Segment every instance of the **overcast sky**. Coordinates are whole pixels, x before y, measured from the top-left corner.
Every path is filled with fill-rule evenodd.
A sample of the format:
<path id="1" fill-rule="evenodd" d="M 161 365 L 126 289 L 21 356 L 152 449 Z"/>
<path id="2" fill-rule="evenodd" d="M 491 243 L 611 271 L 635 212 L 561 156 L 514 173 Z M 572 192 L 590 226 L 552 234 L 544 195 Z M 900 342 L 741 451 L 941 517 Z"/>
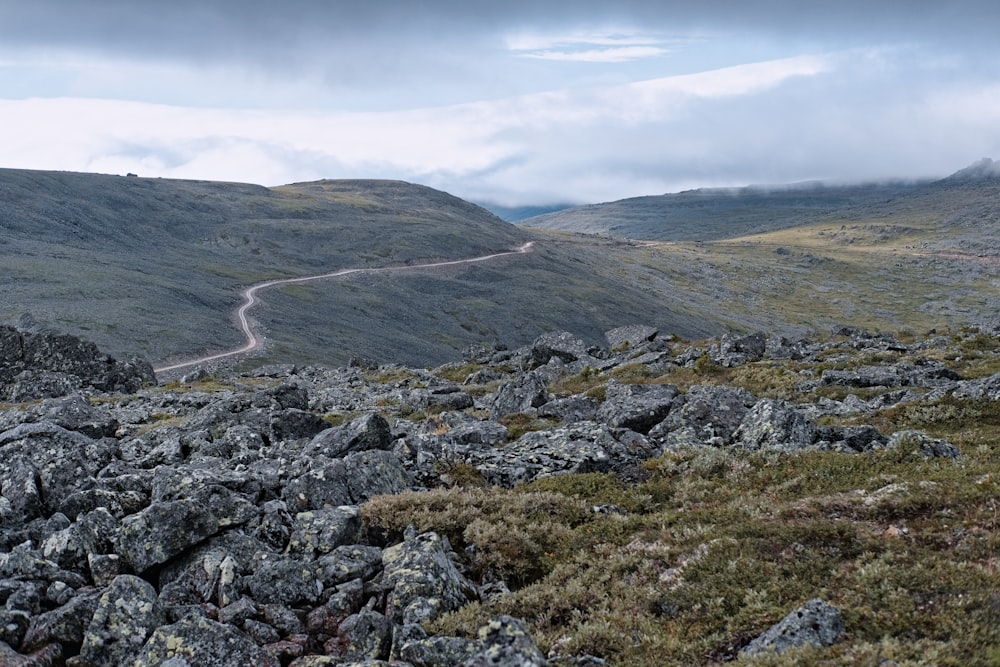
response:
<path id="1" fill-rule="evenodd" d="M 397 178 L 430 185 L 472 200 L 512 205 L 595 202 L 707 186 L 783 183 L 817 179 L 850 180 L 944 176 L 982 157 L 1000 157 L 1000 4 L 994 0 L 879 1 L 703 0 L 546 1 L 542 0 L 157 0 L 0 0 L 0 166 L 252 182 L 269 185 L 329 178 Z"/>

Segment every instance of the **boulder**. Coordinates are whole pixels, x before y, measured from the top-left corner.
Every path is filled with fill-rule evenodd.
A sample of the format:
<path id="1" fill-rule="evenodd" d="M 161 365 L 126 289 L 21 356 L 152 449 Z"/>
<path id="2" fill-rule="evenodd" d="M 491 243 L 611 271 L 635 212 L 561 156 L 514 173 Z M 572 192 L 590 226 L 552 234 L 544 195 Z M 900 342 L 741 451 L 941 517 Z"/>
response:
<path id="1" fill-rule="evenodd" d="M 478 630 L 478 638 L 484 648 L 474 656 L 462 663 L 462 667 L 545 667 L 548 663 L 529 633 L 523 621 L 507 616 L 501 616 Z"/>
<path id="2" fill-rule="evenodd" d="M 134 667 L 174 666 L 179 667 L 221 667 L 225 665 L 253 665 L 257 667 L 279 667 L 280 662 L 260 648 L 247 634 L 232 626 L 194 615 L 174 623 L 157 628 L 141 648 L 130 665 Z"/>
<path id="3" fill-rule="evenodd" d="M 163 564 L 183 551 L 216 533 L 219 528 L 219 522 L 209 508 L 194 500 L 178 500 L 154 503 L 141 512 L 124 518 L 117 538 L 117 553 L 129 567 L 140 573 L 155 565 Z"/>
<path id="4" fill-rule="evenodd" d="M 166 614 L 152 585 L 136 576 L 120 574 L 111 584 L 101 597 L 83 638 L 80 655 L 86 663 L 97 665 L 123 665 L 132 660 L 150 635 L 160 626 L 166 622 Z"/>
<path id="5" fill-rule="evenodd" d="M 644 325 L 633 325 L 629 326 L 619 327 L 605 332 L 604 335 L 612 351 L 620 351 L 638 347 L 643 343 L 650 342 L 654 340 L 659 333 L 657 329 L 653 327 Z"/>
<path id="6" fill-rule="evenodd" d="M 387 615 L 396 624 L 422 623 L 432 620 L 444 612 L 455 610 L 474 598 L 476 594 L 474 585 L 459 573 L 449 556 L 450 546 L 446 539 L 433 532 L 418 535 L 397 545 L 384 549 L 382 554 L 383 572 L 383 584 L 388 592 Z"/>
<path id="7" fill-rule="evenodd" d="M 565 332 L 553 332 L 541 335 L 530 346 L 529 358 L 533 366 L 539 366 L 547 364 L 554 356 L 567 364 L 590 356 L 587 344 L 571 333 Z"/>
<path id="8" fill-rule="evenodd" d="M 328 553 L 342 545 L 356 543 L 360 535 L 361 525 L 360 509 L 354 504 L 299 513 L 295 516 L 287 549 L 289 554 L 302 556 L 309 559 Z"/>
<path id="9" fill-rule="evenodd" d="M 320 454 L 332 458 L 340 458 L 351 453 L 370 450 L 387 450 L 391 448 L 393 439 L 390 427 L 385 418 L 375 413 L 370 413 L 340 426 L 326 429 L 316 435 L 306 448 L 306 454 Z"/>
<path id="10" fill-rule="evenodd" d="M 812 446 L 815 440 L 815 428 L 811 421 L 787 402 L 771 399 L 761 399 L 747 412 L 733 436 L 734 444 L 749 450 L 767 449 L 788 452 L 799 450 Z"/>
<path id="11" fill-rule="evenodd" d="M 498 419 L 509 414 L 524 412 L 532 408 L 537 408 L 546 403 L 549 399 L 546 380 L 542 375 L 533 372 L 519 376 L 515 380 L 505 383 L 499 388 L 490 404 L 490 414 L 492 419 Z"/>
<path id="12" fill-rule="evenodd" d="M 740 656 L 756 656 L 769 651 L 777 653 L 781 653 L 793 647 L 810 646 L 819 647 L 833 645 L 845 631 L 844 623 L 838 608 L 816 597 L 795 610 L 755 639 L 740 652 Z"/>
<path id="13" fill-rule="evenodd" d="M 942 458 L 957 459 L 960 455 L 958 448 L 947 440 L 933 438 L 923 431 L 915 430 L 905 430 L 892 433 L 885 446 L 890 449 L 917 449 L 924 458 Z"/>
<path id="14" fill-rule="evenodd" d="M 313 465 L 310 469 L 292 479 L 284 489 L 282 496 L 288 506 L 296 511 L 305 511 L 347 505 L 356 505 L 378 494 L 399 493 L 410 488 L 409 476 L 399 460 L 392 452 L 376 450 L 353 453 L 343 459 Z"/>
<path id="15" fill-rule="evenodd" d="M 642 385 L 622 384 L 611 380 L 607 386 L 606 398 L 598 411 L 598 418 L 612 427 L 626 428 L 646 435 L 657 424 L 665 419 L 675 404 L 679 392 L 677 388 L 671 385 Z"/>

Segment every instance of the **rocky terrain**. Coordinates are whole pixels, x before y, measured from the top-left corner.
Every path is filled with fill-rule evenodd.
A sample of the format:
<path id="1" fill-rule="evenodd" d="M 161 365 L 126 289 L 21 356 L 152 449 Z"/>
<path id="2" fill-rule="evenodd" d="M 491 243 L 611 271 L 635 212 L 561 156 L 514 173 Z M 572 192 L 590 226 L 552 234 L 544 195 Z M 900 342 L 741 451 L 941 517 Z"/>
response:
<path id="1" fill-rule="evenodd" d="M 1000 652 L 997 518 L 1000 343 L 997 331 L 973 329 L 917 339 L 844 328 L 822 338 L 793 340 L 762 334 L 686 342 L 643 325 L 608 330 L 604 346 L 591 346 L 569 333 L 546 334 L 524 347 L 477 346 L 461 360 L 428 370 L 357 362 L 345 368 L 273 365 L 242 374 L 195 373 L 159 386 L 144 361 L 117 362 L 73 337 L 0 330 L 0 664 L 6 665 L 464 665 L 702 664 L 735 660 L 838 664 L 850 657 L 983 664 Z"/>

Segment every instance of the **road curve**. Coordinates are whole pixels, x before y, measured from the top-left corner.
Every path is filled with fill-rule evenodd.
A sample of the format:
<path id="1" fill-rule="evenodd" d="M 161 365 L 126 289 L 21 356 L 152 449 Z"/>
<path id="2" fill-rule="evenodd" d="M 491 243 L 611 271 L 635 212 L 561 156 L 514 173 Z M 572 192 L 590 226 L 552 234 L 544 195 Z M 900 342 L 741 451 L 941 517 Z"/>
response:
<path id="1" fill-rule="evenodd" d="M 305 283 L 341 277 L 353 274 L 370 273 L 383 273 L 435 268 L 483 262 L 502 257 L 530 252 L 535 242 L 527 242 L 514 250 L 470 258 L 411 265 L 405 265 L 375 268 L 349 268 L 323 274 L 294 278 L 270 280 L 253 285 L 241 291 L 244 301 L 237 311 L 237 319 L 246 340 L 245 344 L 239 348 L 224 352 L 200 357 L 186 361 L 155 368 L 154 373 L 169 372 L 250 352 L 262 347 L 264 337 L 254 332 L 247 315 L 248 311 L 258 303 L 257 293 L 261 290 L 277 286 Z"/>

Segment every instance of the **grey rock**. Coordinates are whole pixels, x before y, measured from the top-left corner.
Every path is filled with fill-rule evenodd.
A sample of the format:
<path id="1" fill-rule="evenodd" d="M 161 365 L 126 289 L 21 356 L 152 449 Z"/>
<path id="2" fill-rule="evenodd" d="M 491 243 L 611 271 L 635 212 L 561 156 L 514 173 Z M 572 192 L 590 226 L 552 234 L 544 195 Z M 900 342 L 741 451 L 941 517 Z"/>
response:
<path id="1" fill-rule="evenodd" d="M 279 662 L 260 648 L 247 634 L 232 626 L 201 617 L 195 616 L 183 619 L 175 623 L 157 628 L 141 648 L 133 662 L 129 663 L 132 667 L 224 667 L 232 665 L 252 665 L 260 667 L 278 667 Z"/>
<path id="2" fill-rule="evenodd" d="M 815 427 L 809 419 L 786 402 L 772 399 L 760 399 L 747 413 L 733 436 L 733 443 L 749 450 L 767 449 L 787 452 L 799 450 L 812 446 L 815 440 Z"/>
<path id="3" fill-rule="evenodd" d="M 131 575 L 121 575 L 115 579 L 101 597 L 94 614 L 85 633 L 80 651 L 81 658 L 90 663 L 101 665 L 123 665 L 133 658 L 153 631 L 166 622 L 166 614 L 159 602 L 155 589 L 148 582 Z"/>
<path id="4" fill-rule="evenodd" d="M 489 406 L 491 418 L 498 419 L 509 414 L 523 412 L 531 408 L 536 408 L 546 403 L 549 399 L 546 380 L 539 373 L 534 372 L 521 375 L 514 380 L 501 385 Z"/>
<path id="5" fill-rule="evenodd" d="M 275 604 L 287 606 L 294 606 L 300 604 L 314 604 L 319 600 L 323 587 L 316 565 L 292 558 L 272 556 L 261 562 L 253 573 L 245 578 L 245 583 L 253 599 L 260 604 Z"/>
<path id="6" fill-rule="evenodd" d="M 826 426 L 818 427 L 816 431 L 816 439 L 829 443 L 828 448 L 848 452 L 864 452 L 884 446 L 887 440 L 874 427 L 866 425 L 859 426 Z"/>
<path id="7" fill-rule="evenodd" d="M 383 584 L 388 591 L 387 614 L 395 623 L 422 623 L 432 620 L 443 613 L 458 608 L 475 597 L 475 587 L 459 573 L 449 556 L 450 544 L 436 533 L 431 532 L 419 535 L 402 543 L 383 550 Z"/>
<path id="8" fill-rule="evenodd" d="M 707 445 L 719 446 L 731 443 L 733 434 L 757 399 L 744 389 L 735 387 L 706 385 L 695 385 L 679 398 L 674 408 L 663 421 L 650 430 L 649 436 L 656 441 L 666 443 L 669 447 Z"/>
<path id="9" fill-rule="evenodd" d="M 770 651 L 781 653 L 792 647 L 811 646 L 819 647 L 833 645 L 843 633 L 845 629 L 840 610 L 836 607 L 816 597 L 797 609 L 755 639 L 740 652 L 740 656 L 754 656 Z"/>
<path id="10" fill-rule="evenodd" d="M 532 365 L 539 366 L 548 363 L 552 357 L 556 357 L 562 361 L 567 363 L 590 357 L 588 346 L 579 338 L 569 332 L 554 332 L 541 335 L 531 345 L 529 355 Z"/>
<path id="11" fill-rule="evenodd" d="M 892 433 L 885 446 L 890 449 L 917 449 L 924 458 L 942 458 L 957 459 L 960 455 L 958 448 L 947 440 L 934 438 L 922 431 L 916 430 L 905 430 Z"/>
<path id="12" fill-rule="evenodd" d="M 395 628 L 391 658 L 408 662 L 416 667 L 448 667 L 461 664 L 470 659 L 485 648 L 480 641 L 465 638 L 442 636 L 429 637 L 419 624 L 406 624 Z"/>
<path id="13" fill-rule="evenodd" d="M 323 430 L 311 440 L 306 449 L 306 454 L 320 454 L 333 458 L 340 458 L 350 453 L 371 450 L 387 450 L 391 448 L 393 439 L 390 427 L 384 417 L 375 413 L 371 413 L 340 426 Z"/>
<path id="14" fill-rule="evenodd" d="M 318 558 L 316 562 L 319 578 L 327 588 L 353 580 L 369 580 L 381 569 L 382 561 L 382 550 L 377 547 L 361 545 L 343 545 L 335 548 L 329 553 Z"/>
<path id="15" fill-rule="evenodd" d="M 634 348 L 643 343 L 653 341 L 659 333 L 656 328 L 644 325 L 632 325 L 617 328 L 607 331 L 604 334 L 611 350 L 620 350 Z"/>
<path id="16" fill-rule="evenodd" d="M 162 564 L 218 531 L 220 523 L 208 508 L 192 499 L 153 503 L 142 512 L 123 518 L 117 540 L 117 552 L 127 564 L 137 572 L 142 572 L 152 566 Z"/>
<path id="17" fill-rule="evenodd" d="M 479 629 L 478 637 L 484 648 L 473 657 L 462 663 L 462 667 L 545 667 L 548 663 L 529 634 L 523 621 L 507 616 L 501 616 Z"/>
<path id="18" fill-rule="evenodd" d="M 303 511 L 361 503 L 374 495 L 401 492 L 410 488 L 410 478 L 400 461 L 392 452 L 373 450 L 351 454 L 343 459 L 317 465 L 292 479 L 284 489 L 282 496 L 288 506 L 296 511 Z"/>
<path id="19" fill-rule="evenodd" d="M 40 615 L 33 616 L 22 645 L 24 650 L 34 650 L 52 643 L 68 645 L 81 645 L 86 631 L 98 607 L 102 591 L 91 590 L 78 593 L 61 606 Z"/>
<path id="20" fill-rule="evenodd" d="M 679 393 L 676 387 L 669 385 L 631 385 L 610 381 L 607 387 L 606 399 L 599 409 L 598 417 L 612 427 L 626 428 L 641 433 L 647 433 L 657 424 L 665 419 L 675 404 Z"/>
<path id="21" fill-rule="evenodd" d="M 311 438 L 329 427 L 329 423 L 320 416 L 306 410 L 295 408 L 287 408 L 280 411 L 273 412 L 270 417 L 270 432 L 272 440 L 276 441 L 297 440 L 307 438 Z"/>
<path id="22" fill-rule="evenodd" d="M 289 554 L 296 555 L 311 559 L 330 552 L 342 545 L 356 543 L 360 535 L 361 525 L 360 509 L 355 504 L 298 513 L 292 523 L 292 530 L 287 549 Z"/>
<path id="23" fill-rule="evenodd" d="M 576 395 L 549 401 L 538 408 L 538 416 L 543 417 L 552 417 L 567 423 L 586 421 L 591 421 L 596 418 L 600 404 L 597 400 L 591 397 Z"/>
<path id="24" fill-rule="evenodd" d="M 389 657 L 392 640 L 392 622 L 383 615 L 371 610 L 363 610 L 348 617 L 339 625 L 335 641 L 341 658 L 345 661 L 381 660 Z"/>

